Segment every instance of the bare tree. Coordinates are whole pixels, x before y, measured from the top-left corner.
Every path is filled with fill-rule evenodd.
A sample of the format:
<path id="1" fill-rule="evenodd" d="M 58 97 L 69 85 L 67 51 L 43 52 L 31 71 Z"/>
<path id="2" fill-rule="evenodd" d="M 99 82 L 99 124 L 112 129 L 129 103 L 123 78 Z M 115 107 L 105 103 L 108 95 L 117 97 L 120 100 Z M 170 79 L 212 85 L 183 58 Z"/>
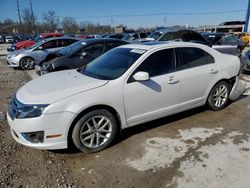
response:
<path id="1" fill-rule="evenodd" d="M 7 34 L 11 34 L 15 33 L 18 29 L 18 24 L 11 19 L 9 18 L 5 19 L 2 23 L 1 21 L 0 24 L 1 33 Z"/>
<path id="2" fill-rule="evenodd" d="M 84 31 L 85 34 L 95 34 L 110 33 L 111 31 L 113 32 L 111 27 L 110 25 L 106 25 L 94 24 L 88 21 L 84 21 L 86 22 L 81 22 L 80 25 L 81 30 Z"/>
<path id="3" fill-rule="evenodd" d="M 62 22 L 62 26 L 65 33 L 77 33 L 79 31 L 79 27 L 75 19 L 76 18 L 70 17 L 65 17 Z"/>
<path id="4" fill-rule="evenodd" d="M 23 8 L 22 15 L 23 23 L 25 30 L 26 33 L 32 33 L 33 31 L 33 26 L 32 28 L 33 23 L 33 19 L 30 9 L 26 8 L 24 10 Z"/>
<path id="5" fill-rule="evenodd" d="M 51 11 L 46 12 L 48 13 L 43 13 L 43 19 L 45 20 L 45 24 L 49 26 L 49 31 L 54 32 L 58 29 L 59 22 L 59 18 L 56 16 L 55 12 L 50 10 Z"/>

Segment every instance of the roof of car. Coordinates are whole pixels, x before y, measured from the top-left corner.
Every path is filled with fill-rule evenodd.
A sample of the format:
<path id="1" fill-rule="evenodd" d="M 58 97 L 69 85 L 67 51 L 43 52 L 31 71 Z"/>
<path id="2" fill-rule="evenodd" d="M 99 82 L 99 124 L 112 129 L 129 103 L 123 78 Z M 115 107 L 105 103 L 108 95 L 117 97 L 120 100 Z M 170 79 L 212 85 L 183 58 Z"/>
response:
<path id="1" fill-rule="evenodd" d="M 53 37 L 45 39 L 42 41 L 47 41 L 45 42 L 52 40 L 65 39 L 70 39 L 77 40 L 81 40 L 78 38 L 71 37 L 65 36 L 61 36 L 63 37 Z"/>
<path id="2" fill-rule="evenodd" d="M 178 46 L 187 47 L 199 47 L 204 46 L 204 45 L 196 43 L 185 42 L 173 41 L 159 41 L 155 42 L 149 42 L 133 44 L 129 44 L 118 47 L 121 48 L 130 48 L 137 49 L 148 50 L 155 49 L 163 47 L 174 47 Z"/>
<path id="3" fill-rule="evenodd" d="M 101 42 L 111 42 L 109 41 L 113 42 L 111 41 L 116 42 L 120 42 L 127 43 L 127 44 L 129 43 L 123 40 L 111 38 L 90 38 L 88 39 L 80 39 L 80 41 L 85 42 L 88 44 L 96 43 Z"/>

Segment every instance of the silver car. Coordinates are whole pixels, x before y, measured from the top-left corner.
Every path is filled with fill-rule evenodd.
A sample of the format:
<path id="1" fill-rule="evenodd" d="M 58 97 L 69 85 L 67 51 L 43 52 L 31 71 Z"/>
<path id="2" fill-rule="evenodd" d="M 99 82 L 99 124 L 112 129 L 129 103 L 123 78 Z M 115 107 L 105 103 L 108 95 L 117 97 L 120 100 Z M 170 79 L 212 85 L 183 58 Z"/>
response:
<path id="1" fill-rule="evenodd" d="M 33 69 L 36 62 L 39 62 L 45 59 L 49 53 L 55 52 L 63 48 L 64 47 L 69 45 L 79 40 L 79 39 L 68 37 L 57 37 L 53 38 L 49 38 L 37 43 L 30 47 L 26 49 L 24 49 L 18 50 L 8 54 L 6 58 L 7 63 L 9 67 L 19 67 L 25 70 L 28 70 Z"/>

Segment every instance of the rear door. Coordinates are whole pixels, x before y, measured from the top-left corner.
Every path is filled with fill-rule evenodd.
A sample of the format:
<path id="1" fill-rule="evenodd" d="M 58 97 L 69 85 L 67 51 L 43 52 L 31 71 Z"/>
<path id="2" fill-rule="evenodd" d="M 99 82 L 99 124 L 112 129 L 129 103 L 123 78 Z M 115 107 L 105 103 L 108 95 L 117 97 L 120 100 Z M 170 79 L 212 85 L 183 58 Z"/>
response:
<path id="1" fill-rule="evenodd" d="M 179 60 L 177 65 L 177 69 L 175 73 L 175 77 L 180 83 L 180 95 L 178 100 L 179 108 L 183 109 L 198 106 L 206 101 L 207 96 L 210 89 L 216 82 L 217 78 L 218 71 L 219 71 L 216 63 L 214 58 L 209 54 L 205 51 L 199 48 L 191 47 L 185 47 L 181 48 L 177 48 Z"/>

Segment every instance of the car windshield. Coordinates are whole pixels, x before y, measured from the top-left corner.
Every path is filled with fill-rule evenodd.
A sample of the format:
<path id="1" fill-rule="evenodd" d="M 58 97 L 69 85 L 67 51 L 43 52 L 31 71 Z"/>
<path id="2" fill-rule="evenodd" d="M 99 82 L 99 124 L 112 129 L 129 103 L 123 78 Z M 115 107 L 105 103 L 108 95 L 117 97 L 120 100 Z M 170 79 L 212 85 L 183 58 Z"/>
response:
<path id="1" fill-rule="evenodd" d="M 57 54 L 61 55 L 62 56 L 70 55 L 74 53 L 84 46 L 88 44 L 87 43 L 82 41 L 81 41 L 74 43 L 58 51 Z"/>
<path id="2" fill-rule="evenodd" d="M 42 39 L 42 35 L 37 35 L 34 40 L 36 42 L 40 42 Z"/>
<path id="3" fill-rule="evenodd" d="M 117 78 L 124 74 L 130 67 L 146 50 L 137 49 L 125 48 L 116 48 L 99 57 L 83 68 L 79 69 L 79 73 L 80 72 L 85 75 L 95 78 L 105 80 L 112 80 Z"/>
<path id="4" fill-rule="evenodd" d="M 156 31 L 152 33 L 148 36 L 148 38 L 152 38 L 156 40 L 162 36 L 163 32 Z"/>
<path id="5" fill-rule="evenodd" d="M 132 35 L 134 34 L 130 33 L 127 33 L 129 34 L 125 34 L 125 36 L 121 39 L 125 40 L 129 40 Z"/>

